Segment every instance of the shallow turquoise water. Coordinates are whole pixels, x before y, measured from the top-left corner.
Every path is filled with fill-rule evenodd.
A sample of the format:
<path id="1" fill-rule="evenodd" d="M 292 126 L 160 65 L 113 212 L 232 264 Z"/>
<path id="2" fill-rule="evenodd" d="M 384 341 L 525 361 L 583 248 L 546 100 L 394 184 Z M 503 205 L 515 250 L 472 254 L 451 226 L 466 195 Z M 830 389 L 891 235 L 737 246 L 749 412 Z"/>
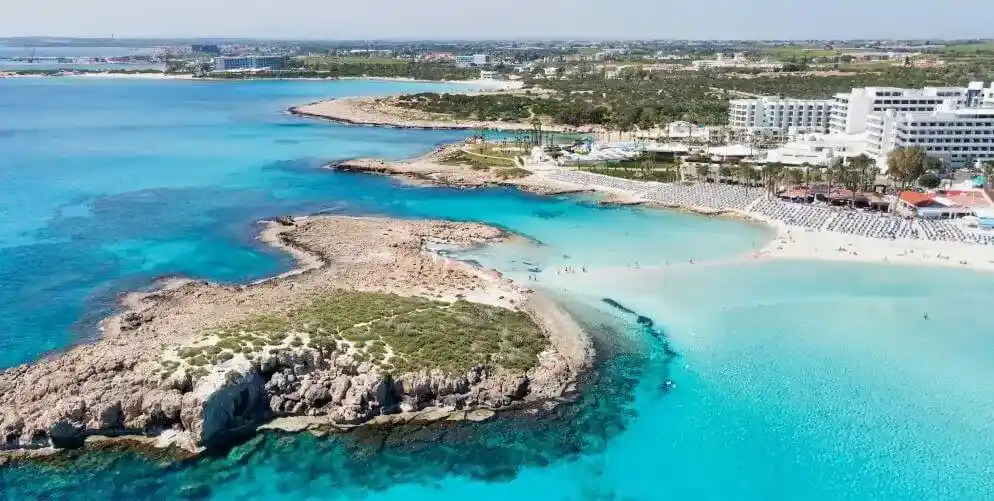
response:
<path id="1" fill-rule="evenodd" d="M 27 465 L 0 470 L 0 500 L 57 499 L 363 499 L 716 499 L 991 499 L 994 495 L 993 342 L 983 314 L 994 289 L 992 277 L 954 270 L 795 262 L 736 263 L 731 259 L 764 242 L 766 231 L 743 223 L 629 208 L 605 208 L 568 198 L 542 198 L 501 189 L 467 191 L 401 186 L 385 178 L 327 172 L 317 168 L 327 161 L 357 156 L 405 157 L 462 134 L 350 127 L 296 119 L 277 113 L 286 106 L 327 96 L 393 92 L 439 87 L 360 82 L 188 82 L 17 80 L 0 84 L 0 368 L 86 338 L 119 292 L 147 285 L 157 275 L 179 273 L 223 281 L 243 281 L 275 273 L 290 265 L 286 258 L 255 244 L 253 221 L 272 215 L 321 211 L 488 221 L 533 237 L 536 241 L 460 253 L 519 278 L 536 272 L 539 286 L 559 296 L 596 333 L 603 359 L 581 400 L 540 421 L 516 415 L 486 423 L 323 439 L 267 434 L 220 456 L 182 464 L 163 464 L 126 454 L 93 454 L 64 466 Z M 610 298 L 655 322 L 650 329 L 602 301 Z M 563 265 L 590 271 L 564 274 Z"/>

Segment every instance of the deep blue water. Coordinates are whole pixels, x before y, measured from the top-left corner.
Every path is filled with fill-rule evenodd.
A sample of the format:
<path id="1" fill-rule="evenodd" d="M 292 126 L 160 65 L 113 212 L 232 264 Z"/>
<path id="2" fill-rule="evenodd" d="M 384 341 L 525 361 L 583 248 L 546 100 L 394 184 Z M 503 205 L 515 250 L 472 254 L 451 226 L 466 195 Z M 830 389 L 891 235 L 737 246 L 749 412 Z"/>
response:
<path id="1" fill-rule="evenodd" d="M 983 312 L 994 290 L 992 277 L 955 270 L 797 262 L 737 263 L 727 260 L 765 242 L 767 231 L 744 223 L 632 208 L 603 208 L 577 199 L 537 197 L 499 188 L 471 191 L 403 186 L 383 177 L 328 172 L 318 168 L 329 161 L 359 156 L 407 158 L 464 133 L 349 127 L 281 115 L 286 106 L 333 96 L 441 89 L 438 85 L 359 82 L 194 82 L 64 79 L 0 80 L 0 367 L 7 367 L 87 339 L 120 292 L 146 286 L 157 276 L 179 274 L 235 283 L 278 273 L 292 264 L 255 241 L 255 221 L 276 215 L 328 212 L 488 221 L 533 237 L 543 245 L 505 245 L 464 254 L 517 278 L 539 267 L 539 285 L 560 298 L 596 334 L 603 359 L 579 402 L 540 420 L 515 415 L 486 423 L 403 429 L 330 438 L 268 434 L 221 455 L 186 463 L 164 463 L 124 453 L 91 454 L 66 464 L 0 468 L 0 499 L 429 499 L 747 499 L 991 499 L 994 495 L 994 368 L 994 344 Z M 589 274 L 558 274 L 564 264 L 588 266 Z M 688 259 L 725 265 L 689 266 Z"/>

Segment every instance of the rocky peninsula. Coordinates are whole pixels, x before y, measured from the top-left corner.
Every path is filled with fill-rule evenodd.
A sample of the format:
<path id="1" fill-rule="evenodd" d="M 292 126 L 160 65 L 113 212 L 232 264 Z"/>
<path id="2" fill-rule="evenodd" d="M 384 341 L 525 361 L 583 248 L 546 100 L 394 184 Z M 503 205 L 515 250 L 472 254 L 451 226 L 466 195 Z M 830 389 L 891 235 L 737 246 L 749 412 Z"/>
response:
<path id="1" fill-rule="evenodd" d="M 571 391 L 594 357 L 591 344 L 578 325 L 552 301 L 515 285 L 495 272 L 444 257 L 430 250 L 431 245 L 468 246 L 492 244 L 518 237 L 482 224 L 324 216 L 266 221 L 263 240 L 293 253 L 302 266 L 281 276 L 244 286 L 228 286 L 190 280 L 171 280 L 153 292 L 129 294 L 121 298 L 122 312 L 102 321 L 102 339 L 0 374 L 0 448 L 9 454 L 77 447 L 115 437 L 196 453 L 258 429 L 262 425 L 297 431 L 318 426 L 346 429 L 369 422 L 485 418 L 498 410 L 530 403 L 553 406 Z"/>
<path id="2" fill-rule="evenodd" d="M 396 95 L 392 97 L 350 97 L 331 99 L 289 108 L 288 112 L 295 115 L 323 119 L 346 124 L 416 129 L 462 130 L 484 129 L 508 131 L 530 131 L 535 127 L 529 122 L 519 122 L 488 120 L 458 120 L 444 114 L 431 113 L 400 106 Z M 545 132 L 582 132 L 589 133 L 599 131 L 600 127 L 590 126 L 581 128 L 558 124 L 547 123 L 542 125 Z"/>
<path id="3" fill-rule="evenodd" d="M 472 166 L 455 159 L 458 153 L 466 151 L 466 145 L 461 142 L 441 146 L 423 156 L 407 160 L 392 161 L 364 158 L 348 160 L 327 165 L 328 170 L 386 175 L 415 184 L 422 184 L 472 189 L 487 186 L 508 186 L 539 195 L 552 195 L 578 193 L 593 191 L 588 189 L 579 189 L 572 185 L 555 181 L 522 168 Z"/>

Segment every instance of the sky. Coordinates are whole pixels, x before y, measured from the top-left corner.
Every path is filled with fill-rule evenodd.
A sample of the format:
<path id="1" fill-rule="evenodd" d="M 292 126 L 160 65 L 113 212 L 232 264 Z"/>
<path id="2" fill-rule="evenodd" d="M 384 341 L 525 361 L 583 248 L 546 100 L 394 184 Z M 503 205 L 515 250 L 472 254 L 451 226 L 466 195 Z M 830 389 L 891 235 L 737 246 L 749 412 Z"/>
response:
<path id="1" fill-rule="evenodd" d="M 989 38 L 994 38 L 994 0 L 956 0 L 945 5 L 925 0 L 835 0 L 826 3 L 809 0 L 507 0 L 496 1 L 436 0 L 5 0 L 0 11 L 0 37 L 17 36 L 115 37 L 122 38 L 161 37 L 227 37 L 324 39 L 567 38 L 687 39 Z"/>

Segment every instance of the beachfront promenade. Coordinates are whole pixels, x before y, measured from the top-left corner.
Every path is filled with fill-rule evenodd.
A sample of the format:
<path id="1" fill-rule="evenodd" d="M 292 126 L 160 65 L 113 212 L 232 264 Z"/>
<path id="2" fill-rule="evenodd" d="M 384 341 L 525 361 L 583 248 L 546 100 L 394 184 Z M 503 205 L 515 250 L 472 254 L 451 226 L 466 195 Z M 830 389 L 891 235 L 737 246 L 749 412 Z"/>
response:
<path id="1" fill-rule="evenodd" d="M 943 220 L 908 219 L 890 214 L 867 212 L 836 207 L 788 202 L 768 197 L 765 190 L 759 188 L 711 183 L 682 184 L 635 181 L 579 171 L 553 169 L 540 171 L 540 175 L 556 181 L 577 185 L 586 188 L 625 193 L 638 201 L 650 202 L 708 212 L 732 211 L 749 217 L 813 231 L 827 231 L 883 239 L 912 239 L 932 241 L 960 242 L 973 244 L 994 245 L 994 234 L 965 230 L 956 222 Z"/>

